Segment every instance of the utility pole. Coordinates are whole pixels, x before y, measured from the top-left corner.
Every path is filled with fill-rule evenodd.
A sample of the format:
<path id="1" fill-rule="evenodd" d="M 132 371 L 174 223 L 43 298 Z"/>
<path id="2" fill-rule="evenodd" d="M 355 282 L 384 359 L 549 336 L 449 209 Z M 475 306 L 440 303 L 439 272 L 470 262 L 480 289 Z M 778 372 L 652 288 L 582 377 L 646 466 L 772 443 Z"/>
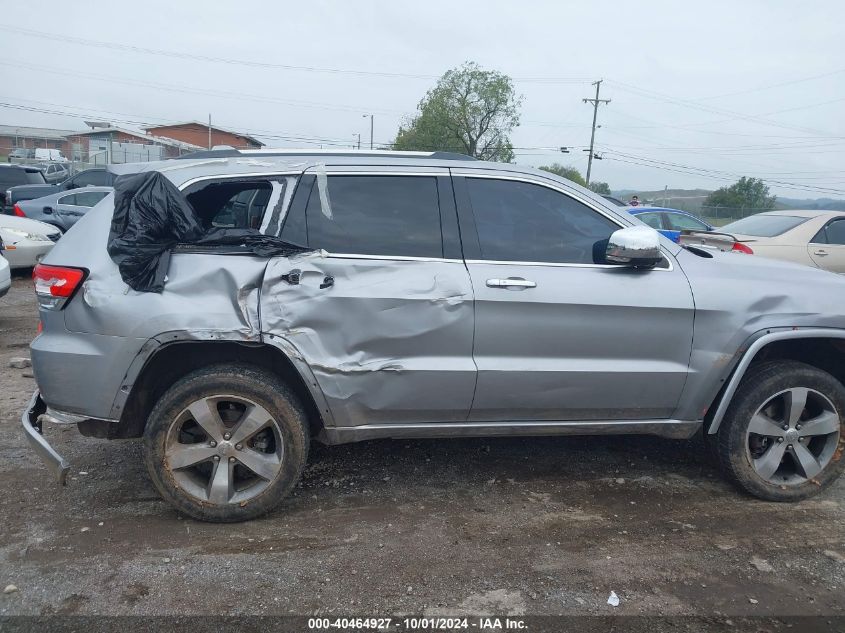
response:
<path id="1" fill-rule="evenodd" d="M 363 117 L 364 118 L 370 117 L 370 150 L 373 150 L 373 141 L 374 119 L 374 114 L 364 114 Z"/>
<path id="2" fill-rule="evenodd" d="M 603 80 L 598 80 L 591 85 L 596 85 L 596 93 L 593 99 L 587 98 L 581 99 L 585 103 L 592 103 L 594 108 L 588 162 L 586 177 L 586 184 L 589 186 L 591 174 L 591 168 L 594 155 L 594 143 L 596 127 L 598 107 L 600 103 L 609 104 L 611 100 L 609 99 L 599 99 L 600 87 Z"/>
<path id="3" fill-rule="evenodd" d="M 211 115 L 209 112 L 208 119 L 208 149 L 211 150 L 212 148 L 212 136 L 211 119 Z"/>

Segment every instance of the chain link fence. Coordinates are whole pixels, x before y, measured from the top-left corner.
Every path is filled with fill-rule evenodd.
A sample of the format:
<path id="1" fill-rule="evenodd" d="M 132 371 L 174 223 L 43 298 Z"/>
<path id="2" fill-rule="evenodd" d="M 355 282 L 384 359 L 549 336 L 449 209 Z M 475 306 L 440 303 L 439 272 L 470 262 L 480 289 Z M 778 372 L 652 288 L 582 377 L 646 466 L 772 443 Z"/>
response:
<path id="1" fill-rule="evenodd" d="M 725 221 L 732 221 L 750 216 L 761 212 L 774 210 L 770 207 L 763 208 L 755 207 L 739 207 L 718 205 L 714 206 L 708 205 L 702 205 L 700 208 L 700 214 L 705 217 Z"/>
<path id="2" fill-rule="evenodd" d="M 62 164 L 69 172 L 69 176 L 89 168 L 104 167 L 109 164 L 146 162 L 163 160 L 185 152 L 176 151 L 171 147 L 156 143 L 145 143 L 109 141 L 76 143 L 39 142 L 37 147 L 31 147 L 34 143 L 30 140 L 29 144 L 10 142 L 0 143 L 0 161 L 15 164 L 31 165 L 46 171 L 51 164 Z"/>

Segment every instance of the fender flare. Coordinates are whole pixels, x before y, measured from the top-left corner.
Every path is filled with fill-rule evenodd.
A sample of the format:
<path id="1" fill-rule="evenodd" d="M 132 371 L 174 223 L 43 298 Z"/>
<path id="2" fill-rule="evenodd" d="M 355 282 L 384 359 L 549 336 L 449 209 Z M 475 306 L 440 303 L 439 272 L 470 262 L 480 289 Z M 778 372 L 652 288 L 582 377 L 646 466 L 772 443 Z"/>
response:
<path id="1" fill-rule="evenodd" d="M 150 360 L 163 348 L 173 344 L 222 342 L 241 343 L 256 347 L 264 346 L 273 348 L 285 357 L 299 375 L 319 412 L 326 427 L 334 426 L 333 414 L 317 381 L 309 365 L 297 347 L 286 338 L 276 335 L 263 333 L 260 341 L 248 340 L 235 334 L 230 335 L 220 332 L 207 332 L 199 333 L 180 330 L 165 332 L 150 338 L 143 344 L 128 368 L 113 402 L 111 412 L 113 419 L 119 420 L 135 384 Z"/>
<path id="2" fill-rule="evenodd" d="M 735 368 L 718 403 L 718 406 L 714 414 L 707 431 L 708 435 L 715 434 L 719 428 L 729 405 L 745 373 L 758 352 L 768 344 L 783 340 L 814 338 L 845 339 L 845 330 L 832 328 L 805 328 L 792 327 L 788 328 L 767 328 L 764 333 L 751 343 Z"/>

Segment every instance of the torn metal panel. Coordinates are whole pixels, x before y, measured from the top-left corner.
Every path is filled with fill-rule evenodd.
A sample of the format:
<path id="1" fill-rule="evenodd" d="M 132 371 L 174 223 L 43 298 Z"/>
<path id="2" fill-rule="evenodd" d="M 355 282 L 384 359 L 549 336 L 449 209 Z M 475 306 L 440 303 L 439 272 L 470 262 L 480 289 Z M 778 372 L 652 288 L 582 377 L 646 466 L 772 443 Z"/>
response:
<path id="1" fill-rule="evenodd" d="M 266 259 L 255 256 L 206 253 L 175 253 L 171 259 L 167 282 L 161 293 L 136 292 L 127 287 L 114 267 L 99 267 L 91 272 L 83 287 L 83 301 L 72 302 L 65 311 L 65 323 L 69 330 L 80 332 L 95 332 L 108 336 L 123 336 L 145 339 L 166 331 L 178 330 L 212 333 L 221 338 L 250 341 L 260 340 L 259 297 Z"/>
<path id="2" fill-rule="evenodd" d="M 325 397 L 337 426 L 352 426 L 365 423 L 434 422 L 462 421 L 467 418 L 475 385 L 475 365 L 472 359 L 473 317 L 472 291 L 466 269 L 461 262 L 433 261 L 409 261 L 325 256 L 319 252 L 284 258 L 275 258 L 269 263 L 261 294 L 261 318 L 263 332 L 286 340 L 308 364 Z M 299 270 L 299 275 L 290 277 L 291 270 Z M 333 285 L 326 285 L 326 278 L 333 278 Z"/>

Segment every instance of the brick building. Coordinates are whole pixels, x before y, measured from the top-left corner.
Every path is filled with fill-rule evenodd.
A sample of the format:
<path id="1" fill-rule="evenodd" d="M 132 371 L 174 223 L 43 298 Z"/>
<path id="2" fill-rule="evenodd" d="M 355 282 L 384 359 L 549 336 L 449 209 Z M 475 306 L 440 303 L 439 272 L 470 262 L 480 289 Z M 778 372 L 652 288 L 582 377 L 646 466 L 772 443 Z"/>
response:
<path id="1" fill-rule="evenodd" d="M 207 149 L 209 145 L 209 125 L 194 121 L 175 124 L 152 126 L 143 128 L 146 132 L 153 135 L 177 140 Z M 226 145 L 238 149 L 256 149 L 262 147 L 264 143 L 249 135 L 223 129 L 211 125 L 211 146 Z"/>
<path id="2" fill-rule="evenodd" d="M 42 148 L 59 149 L 66 157 L 69 147 L 66 136 L 74 131 L 67 130 L 8 125 L 0 125 L 0 155 L 6 156 L 15 148 Z"/>
<path id="3" fill-rule="evenodd" d="M 72 160 L 79 160 L 95 164 L 143 162 L 167 159 L 203 149 L 203 147 L 170 138 L 161 137 L 104 123 L 86 122 L 93 129 L 68 134 L 67 138 L 70 154 L 65 154 Z"/>

